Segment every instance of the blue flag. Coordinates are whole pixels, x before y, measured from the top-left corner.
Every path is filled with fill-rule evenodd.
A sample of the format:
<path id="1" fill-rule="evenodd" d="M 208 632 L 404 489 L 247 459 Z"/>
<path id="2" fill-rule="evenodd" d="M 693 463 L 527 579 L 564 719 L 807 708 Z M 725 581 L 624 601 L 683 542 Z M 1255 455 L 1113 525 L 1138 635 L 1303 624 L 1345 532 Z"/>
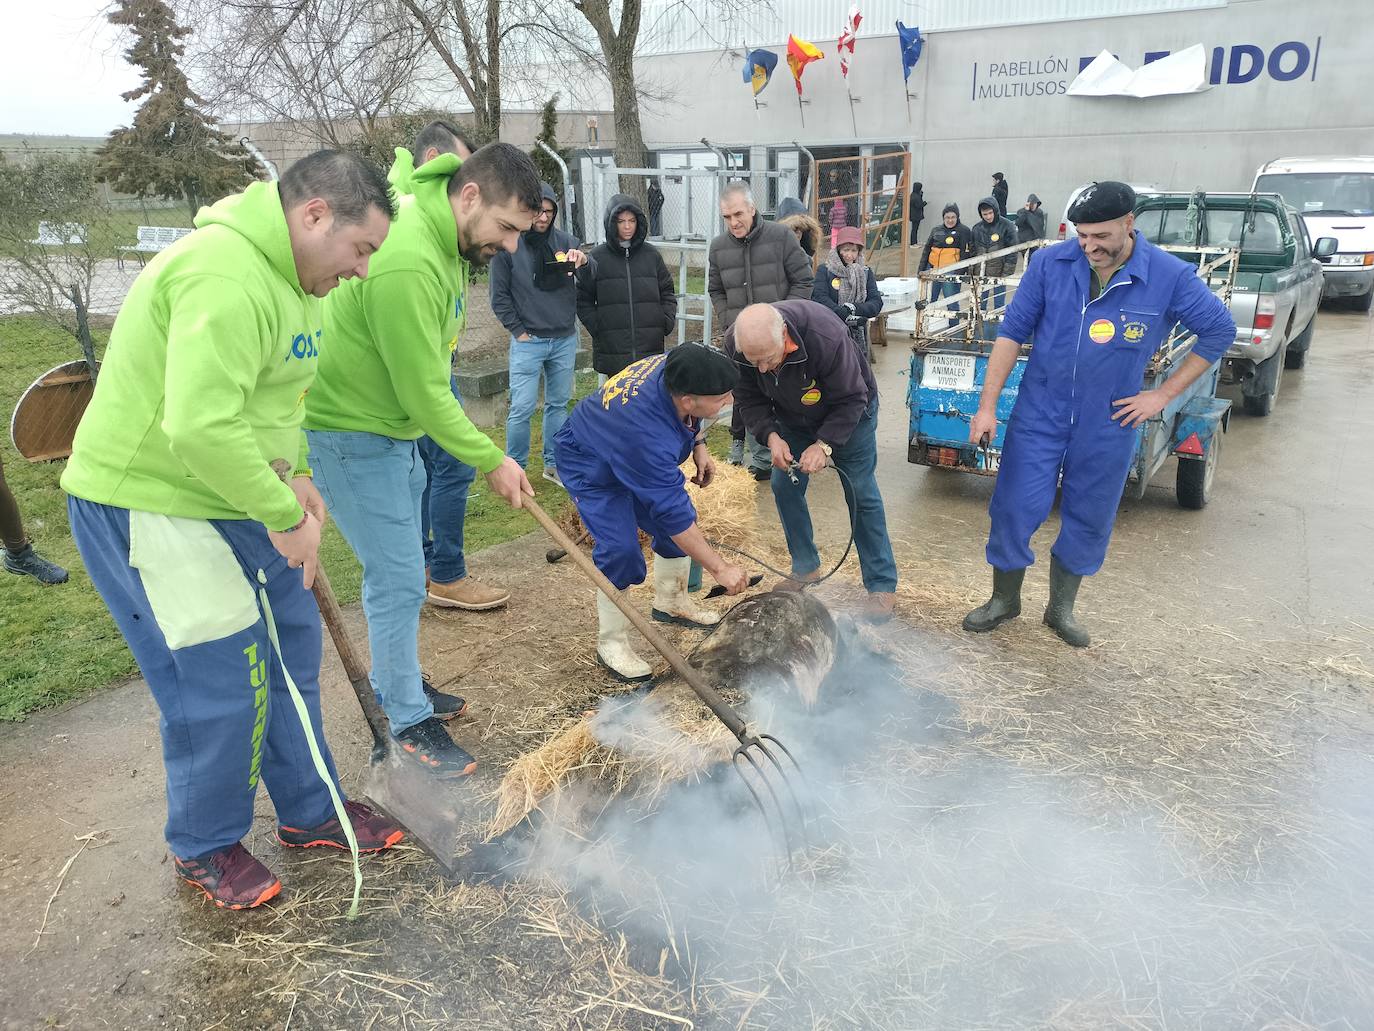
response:
<path id="1" fill-rule="evenodd" d="M 920 34 L 918 27 L 907 28 L 898 20 L 896 26 L 898 33 L 905 81 L 909 82 L 910 72 L 920 58 L 924 41 Z"/>
<path id="2" fill-rule="evenodd" d="M 753 95 L 757 96 L 767 85 L 778 61 L 778 55 L 766 49 L 755 49 L 746 55 L 743 70 L 743 82 L 752 84 Z"/>

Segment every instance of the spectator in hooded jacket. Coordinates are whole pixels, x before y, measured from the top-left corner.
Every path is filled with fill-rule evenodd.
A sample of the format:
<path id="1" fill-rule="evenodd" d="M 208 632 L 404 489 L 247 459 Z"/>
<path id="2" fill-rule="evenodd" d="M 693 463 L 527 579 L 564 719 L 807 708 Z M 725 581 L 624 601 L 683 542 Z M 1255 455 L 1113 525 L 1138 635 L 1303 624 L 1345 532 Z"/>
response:
<path id="1" fill-rule="evenodd" d="M 994 182 L 991 192 L 996 201 L 999 214 L 1003 216 L 1007 215 L 1007 205 L 1009 193 L 1009 185 L 1002 172 L 995 172 L 992 177 Z"/>
<path id="2" fill-rule="evenodd" d="M 819 222 L 811 216 L 801 201 L 793 197 L 784 197 L 779 202 L 777 210 L 777 221 L 793 230 L 803 250 L 809 258 L 814 259 L 821 236 L 821 228 Z"/>
<path id="3" fill-rule="evenodd" d="M 665 201 L 665 196 L 657 181 L 650 181 L 647 194 L 647 205 L 650 225 L 649 236 L 658 237 L 663 236 L 662 223 L 662 211 Z"/>
<path id="4" fill-rule="evenodd" d="M 845 321 L 847 328 L 861 355 L 867 359 L 871 357 L 866 324 L 881 312 L 883 303 L 873 271 L 866 266 L 863 257 L 863 232 L 855 227 L 846 227 L 838 234 L 838 245 L 827 257 L 821 274 L 817 275 L 811 299 L 829 308 Z"/>
<path id="5" fill-rule="evenodd" d="M 942 224 L 932 230 L 924 247 L 918 267 L 918 272 L 935 271 L 973 256 L 973 242 L 971 230 L 961 223 L 958 205 L 950 202 L 942 210 Z M 959 292 L 958 281 L 936 279 L 931 284 L 930 301 L 934 302 L 945 296 L 951 296 Z M 959 311 L 956 304 L 950 311 Z"/>
<path id="6" fill-rule="evenodd" d="M 606 241 L 594 248 L 590 256 L 595 265 L 580 272 L 577 283 L 577 315 L 592 337 L 593 368 L 604 377 L 613 376 L 637 360 L 664 352 L 665 338 L 673 332 L 677 311 L 677 301 L 672 278 L 659 251 L 648 241 L 649 219 L 631 196 L 616 195 L 610 199 L 605 219 Z"/>
<path id="7" fill-rule="evenodd" d="M 909 246 L 918 246 L 920 242 L 919 230 L 925 214 L 926 204 L 923 194 L 923 183 L 917 182 L 913 187 L 910 199 L 909 212 L 910 229 Z"/>
<path id="8" fill-rule="evenodd" d="M 541 184 L 541 203 L 530 228 L 521 235 L 515 252 L 500 251 L 490 263 L 490 303 L 494 314 L 510 334 L 509 375 L 510 404 L 507 422 L 506 453 L 523 468 L 528 464 L 531 436 L 531 425 L 538 399 L 541 376 L 544 382 L 543 431 L 543 477 L 562 486 L 556 471 L 553 437 L 566 419 L 573 387 L 578 339 L 574 271 L 590 264 L 575 238 L 556 227 L 557 195 L 548 183 Z"/>
<path id="9" fill-rule="evenodd" d="M 979 220 L 971 229 L 975 253 L 980 256 L 1002 250 L 1015 245 L 1016 229 L 1010 220 L 999 214 L 996 199 L 990 196 L 979 202 L 978 208 Z M 985 261 L 978 272 L 982 276 L 1000 277 L 1011 275 L 1015 272 L 1017 259 L 1015 255 Z M 990 292 L 993 308 L 1000 307 L 1005 299 L 1006 287 L 1000 285 L 982 293 L 980 304 L 986 303 Z"/>
<path id="10" fill-rule="evenodd" d="M 1023 243 L 1039 239 L 1045 239 L 1047 226 L 1046 214 L 1037 195 L 1033 193 L 1028 195 L 1026 204 L 1016 214 L 1017 243 Z"/>

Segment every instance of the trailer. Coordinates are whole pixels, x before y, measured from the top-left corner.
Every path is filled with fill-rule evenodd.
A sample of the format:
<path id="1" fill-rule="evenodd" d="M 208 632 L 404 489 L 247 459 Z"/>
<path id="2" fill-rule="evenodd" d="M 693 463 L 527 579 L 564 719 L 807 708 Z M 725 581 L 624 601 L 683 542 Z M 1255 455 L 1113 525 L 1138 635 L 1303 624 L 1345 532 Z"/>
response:
<path id="1" fill-rule="evenodd" d="M 955 283 L 958 292 L 919 305 L 910 368 L 908 461 L 914 464 L 990 476 L 997 474 L 1006 430 L 1034 342 L 1025 343 L 995 405 L 998 424 L 995 437 L 974 443 L 969 438 L 969 424 L 979 405 L 991 351 L 1002 316 L 1015 293 L 1022 275 L 993 277 L 982 274 L 985 261 L 1023 251 L 1026 256 L 1053 241 L 1034 241 L 920 274 L 923 281 Z M 1150 480 L 1170 457 L 1177 457 L 1176 494 L 1181 507 L 1200 510 L 1210 498 L 1224 431 L 1229 424 L 1231 401 L 1216 397 L 1221 365 L 1217 362 L 1158 414 L 1137 430 L 1137 448 L 1123 496 L 1142 498 Z M 1239 250 L 1217 247 L 1187 248 L 1163 247 L 1197 267 L 1199 276 L 1228 305 L 1238 266 Z M 1147 365 L 1142 390 L 1159 387 L 1189 352 L 1196 338 L 1177 324 Z"/>

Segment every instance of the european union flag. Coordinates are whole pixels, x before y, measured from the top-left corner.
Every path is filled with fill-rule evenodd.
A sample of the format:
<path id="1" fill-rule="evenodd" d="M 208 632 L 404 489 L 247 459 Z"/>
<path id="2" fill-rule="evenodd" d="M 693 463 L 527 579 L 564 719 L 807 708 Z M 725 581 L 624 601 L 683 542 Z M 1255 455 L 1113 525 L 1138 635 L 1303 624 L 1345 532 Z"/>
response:
<path id="1" fill-rule="evenodd" d="M 778 61 L 778 55 L 766 49 L 755 49 L 746 55 L 743 70 L 743 82 L 752 84 L 753 95 L 757 96 L 767 85 Z"/>
<path id="2" fill-rule="evenodd" d="M 909 82 L 910 72 L 920 58 L 924 41 L 920 34 L 918 27 L 907 28 L 898 20 L 896 26 L 898 33 L 905 81 Z"/>

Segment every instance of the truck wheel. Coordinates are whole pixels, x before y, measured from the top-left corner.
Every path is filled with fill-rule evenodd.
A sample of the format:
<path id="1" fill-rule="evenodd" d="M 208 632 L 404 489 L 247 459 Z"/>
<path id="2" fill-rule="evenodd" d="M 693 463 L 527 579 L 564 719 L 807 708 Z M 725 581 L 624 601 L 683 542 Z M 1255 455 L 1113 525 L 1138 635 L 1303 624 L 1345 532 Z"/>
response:
<path id="1" fill-rule="evenodd" d="M 1369 312 L 1374 305 L 1374 286 L 1369 291 L 1362 295 L 1355 297 L 1352 302 L 1355 310 Z"/>
<path id="2" fill-rule="evenodd" d="M 1306 349 L 1299 351 L 1295 351 L 1290 349 L 1285 356 L 1285 369 L 1294 370 L 1302 369 L 1305 365 L 1308 353 Z"/>
<path id="3" fill-rule="evenodd" d="M 1199 510 L 1205 506 L 1210 498 L 1215 472 L 1219 459 L 1222 437 L 1222 433 L 1218 429 L 1209 441 L 1206 454 L 1201 460 L 1179 458 L 1176 479 L 1176 493 L 1178 502 L 1184 509 Z"/>

